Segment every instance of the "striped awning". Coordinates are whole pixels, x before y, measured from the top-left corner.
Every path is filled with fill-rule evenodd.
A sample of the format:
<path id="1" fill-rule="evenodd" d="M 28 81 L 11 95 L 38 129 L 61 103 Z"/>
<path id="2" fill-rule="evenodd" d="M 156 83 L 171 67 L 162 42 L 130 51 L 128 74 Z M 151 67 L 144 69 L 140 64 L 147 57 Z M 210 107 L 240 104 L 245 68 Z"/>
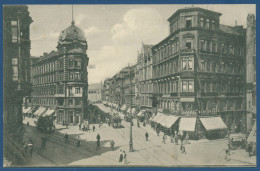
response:
<path id="1" fill-rule="evenodd" d="M 48 116 L 54 115 L 55 114 L 55 110 L 53 110 L 49 108 L 45 113 L 43 116 L 43 117 Z"/>
<path id="2" fill-rule="evenodd" d="M 124 105 L 120 108 L 122 111 L 126 110 L 126 105 Z"/>

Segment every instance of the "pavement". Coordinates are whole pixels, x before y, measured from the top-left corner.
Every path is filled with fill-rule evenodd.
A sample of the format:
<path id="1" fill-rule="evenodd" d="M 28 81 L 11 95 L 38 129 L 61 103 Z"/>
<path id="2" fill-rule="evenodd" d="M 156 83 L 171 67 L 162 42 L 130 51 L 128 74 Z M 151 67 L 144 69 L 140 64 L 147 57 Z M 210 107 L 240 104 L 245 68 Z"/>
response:
<path id="1" fill-rule="evenodd" d="M 185 144 L 187 154 L 181 154 L 180 145 L 176 145 L 170 142 L 170 138 L 168 137 L 165 144 L 162 143 L 162 133 L 158 137 L 154 130 L 148 125 L 145 127 L 140 124 L 140 128 L 137 127 L 137 121 L 133 119 L 134 125 L 132 129 L 134 152 L 129 152 L 130 123 L 128 122 L 122 121 L 123 128 L 114 128 L 104 124 L 100 127 L 96 124 L 96 130 L 94 131 L 83 132 L 78 126 L 71 126 L 67 129 L 63 126 L 59 124 L 56 125 L 56 130 L 54 134 L 48 135 L 47 147 L 44 151 L 40 146 L 40 137 L 43 135 L 34 128 L 34 118 L 25 118 L 24 123 L 30 122 L 30 127 L 26 126 L 28 131 L 26 136 L 30 136 L 34 137 L 37 145 L 38 146 L 34 152 L 30 166 L 97 166 L 155 166 L 164 167 L 195 166 L 249 166 L 251 167 L 256 165 L 256 156 L 248 157 L 248 153 L 243 149 L 235 150 L 231 151 L 230 159 L 232 160 L 227 161 L 224 159 L 225 155 L 224 149 L 227 148 L 228 139 L 209 140 L 205 139 L 197 140 L 190 140 L 190 144 Z M 123 163 L 118 162 L 120 150 L 127 152 L 127 165 L 123 165 Z M 99 133 L 101 137 L 101 149 L 96 151 L 96 137 Z M 64 144 L 64 135 L 66 132 L 69 136 L 69 144 Z M 114 140 L 115 144 L 115 150 L 111 150 L 110 145 L 110 140 Z M 106 112 L 111 109 L 106 107 L 102 104 L 98 104 L 103 106 L 99 108 Z M 80 138 L 81 146 L 76 148 L 76 141 Z M 146 131 L 149 135 L 149 140 L 145 141 L 145 135 Z"/>

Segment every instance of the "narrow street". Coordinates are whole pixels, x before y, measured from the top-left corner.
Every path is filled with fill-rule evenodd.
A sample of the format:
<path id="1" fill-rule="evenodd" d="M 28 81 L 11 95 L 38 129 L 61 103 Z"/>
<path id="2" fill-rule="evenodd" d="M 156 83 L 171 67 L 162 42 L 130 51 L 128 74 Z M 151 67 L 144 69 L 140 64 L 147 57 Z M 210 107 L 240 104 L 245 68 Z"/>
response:
<path id="1" fill-rule="evenodd" d="M 189 166 L 200 165 L 255 165 L 256 161 L 256 156 L 248 157 L 248 153 L 243 149 L 231 151 L 231 160 L 227 161 L 224 159 L 225 155 L 224 150 L 227 145 L 227 139 L 211 140 L 204 139 L 196 141 L 190 141 L 191 143 L 186 145 L 186 150 L 187 154 L 182 154 L 180 150 L 180 145 L 176 145 L 170 142 L 170 138 L 168 137 L 165 144 L 162 143 L 162 134 L 158 137 L 154 130 L 148 125 L 145 127 L 141 125 L 139 129 L 136 125 L 137 122 L 134 118 L 133 134 L 134 152 L 129 152 L 129 143 L 130 123 L 123 121 L 122 124 L 125 127 L 116 129 L 104 124 L 100 127 L 96 124 L 96 128 L 95 132 L 91 131 L 85 132 L 79 130 L 78 126 L 71 126 L 67 129 L 60 125 L 56 125 L 56 130 L 54 134 L 47 135 L 47 144 L 45 150 L 41 149 L 41 138 L 42 134 L 32 126 L 26 126 L 26 132 L 25 137 L 32 137 L 36 147 L 35 148 L 31 163 L 31 166 L 61 166 L 65 165 L 80 166 L 87 166 L 96 165 L 100 166 L 115 165 L 124 165 L 118 162 L 119 156 L 119 150 L 124 150 L 127 154 L 128 165 L 147 166 L 170 166 L 191 165 Z M 96 151 L 96 137 L 99 132 L 101 139 L 101 149 Z M 69 136 L 69 144 L 64 144 L 64 135 L 66 132 Z M 76 137 L 80 135 L 81 145 L 80 147 L 76 147 Z M 110 148 L 110 141 L 115 140 L 115 149 L 113 152 Z M 30 122 L 30 125 L 33 125 L 33 118 L 25 118 L 24 123 Z M 145 141 L 145 132 L 148 132 L 149 136 L 149 140 Z M 111 109 L 102 106 L 101 109 L 106 111 Z"/>

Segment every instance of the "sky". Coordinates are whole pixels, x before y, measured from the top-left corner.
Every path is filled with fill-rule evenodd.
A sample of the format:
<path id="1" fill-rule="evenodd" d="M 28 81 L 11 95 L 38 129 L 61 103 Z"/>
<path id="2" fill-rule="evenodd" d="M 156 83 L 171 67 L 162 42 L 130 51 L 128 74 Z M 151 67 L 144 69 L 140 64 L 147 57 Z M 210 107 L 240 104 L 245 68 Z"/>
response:
<path id="1" fill-rule="evenodd" d="M 182 5 L 170 4 L 172 5 L 74 5 L 74 19 L 76 26 L 82 29 L 85 33 L 88 44 L 88 48 L 87 53 L 89 57 L 89 65 L 95 66 L 88 69 L 89 75 L 88 79 L 89 84 L 94 83 L 99 83 L 105 79 L 111 77 L 127 65 L 132 65 L 136 63 L 138 51 L 140 51 L 142 43 L 155 45 L 169 35 L 169 25 L 167 19 L 178 9 L 193 6 L 188 4 Z M 31 56 L 41 56 L 45 52 L 50 52 L 56 48 L 60 32 L 71 25 L 72 17 L 72 5 L 29 5 L 29 11 L 33 21 L 30 27 L 31 51 Z M 222 13 L 220 20 L 220 24 L 234 26 L 236 20 L 238 25 L 242 25 L 246 28 L 246 20 L 249 13 L 255 14 L 255 5 L 232 5 L 228 5 L 193 5 L 195 6 Z"/>

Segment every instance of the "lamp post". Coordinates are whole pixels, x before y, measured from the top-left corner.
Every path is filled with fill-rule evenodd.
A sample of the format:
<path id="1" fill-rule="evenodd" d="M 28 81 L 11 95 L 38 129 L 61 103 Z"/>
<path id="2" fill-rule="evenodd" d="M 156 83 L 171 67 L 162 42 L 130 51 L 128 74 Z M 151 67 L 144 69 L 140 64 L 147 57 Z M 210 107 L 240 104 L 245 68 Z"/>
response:
<path id="1" fill-rule="evenodd" d="M 133 143 L 132 130 L 132 111 L 130 107 L 131 122 L 130 120 L 130 135 L 129 148 L 129 152 L 133 152 L 134 151 L 133 147 Z M 131 88 L 132 82 L 132 69 L 130 69 L 130 88 L 129 86 L 130 92 L 130 98 L 131 108 L 132 106 L 132 92 Z"/>

